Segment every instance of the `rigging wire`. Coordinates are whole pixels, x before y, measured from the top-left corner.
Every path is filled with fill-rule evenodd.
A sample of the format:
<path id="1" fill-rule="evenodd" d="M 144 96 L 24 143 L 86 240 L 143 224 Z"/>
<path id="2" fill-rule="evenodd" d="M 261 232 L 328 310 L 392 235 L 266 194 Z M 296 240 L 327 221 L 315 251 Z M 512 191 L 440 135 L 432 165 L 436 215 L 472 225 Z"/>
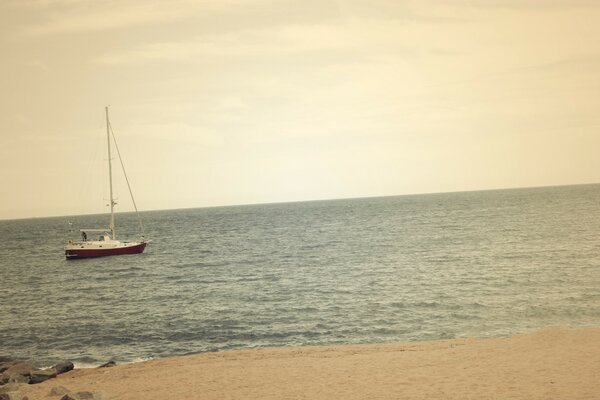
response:
<path id="1" fill-rule="evenodd" d="M 143 239 L 145 235 L 142 220 L 139 212 L 138 211 L 137 207 L 132 191 L 126 172 L 124 166 L 117 143 L 112 127 L 109 121 L 108 124 L 119 159 L 123 172 L 128 188 L 134 207 L 139 224 L 142 236 Z"/>

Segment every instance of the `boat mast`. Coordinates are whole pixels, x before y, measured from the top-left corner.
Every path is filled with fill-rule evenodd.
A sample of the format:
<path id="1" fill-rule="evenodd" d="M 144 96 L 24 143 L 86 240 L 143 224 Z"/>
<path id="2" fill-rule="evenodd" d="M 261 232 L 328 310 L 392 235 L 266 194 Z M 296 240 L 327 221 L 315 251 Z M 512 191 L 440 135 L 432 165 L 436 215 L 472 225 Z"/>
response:
<path id="1" fill-rule="evenodd" d="M 108 106 L 105 107 L 106 119 L 107 136 L 108 152 L 109 178 L 110 198 L 110 206 L 111 216 L 109 228 L 110 228 L 112 235 L 112 239 L 115 240 L 114 211 L 114 207 L 115 203 L 113 197 L 112 171 L 111 158 L 110 133 L 110 126 L 108 114 Z"/>

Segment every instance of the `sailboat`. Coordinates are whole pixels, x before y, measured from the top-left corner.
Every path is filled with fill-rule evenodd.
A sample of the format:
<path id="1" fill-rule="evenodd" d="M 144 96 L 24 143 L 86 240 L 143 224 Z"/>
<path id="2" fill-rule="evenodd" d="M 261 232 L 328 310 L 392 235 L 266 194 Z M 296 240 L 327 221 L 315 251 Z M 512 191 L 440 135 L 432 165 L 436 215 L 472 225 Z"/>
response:
<path id="1" fill-rule="evenodd" d="M 106 119 L 108 154 L 109 183 L 110 193 L 110 220 L 108 228 L 98 229 L 80 229 L 81 238 L 77 240 L 69 240 L 65 247 L 65 255 L 67 259 L 76 259 L 117 255 L 138 254 L 143 252 L 147 243 L 144 238 L 143 233 L 143 227 L 131 189 L 123 165 L 118 147 L 115 140 L 115 147 L 117 151 L 133 203 L 138 219 L 142 236 L 141 240 L 135 241 L 119 241 L 116 237 L 114 207 L 116 203 L 113 196 L 112 167 L 111 158 L 111 134 L 112 130 L 109 119 L 108 111 L 108 107 L 105 107 Z M 92 237 L 88 238 L 89 233 Z"/>

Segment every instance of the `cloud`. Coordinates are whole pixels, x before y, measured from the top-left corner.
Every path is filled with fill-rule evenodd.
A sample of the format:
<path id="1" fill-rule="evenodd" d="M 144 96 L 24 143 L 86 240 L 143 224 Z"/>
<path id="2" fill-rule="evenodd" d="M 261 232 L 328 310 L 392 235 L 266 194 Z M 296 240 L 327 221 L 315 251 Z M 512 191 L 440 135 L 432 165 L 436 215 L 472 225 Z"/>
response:
<path id="1" fill-rule="evenodd" d="M 120 52 L 106 53 L 93 61 L 105 65 L 136 64 L 160 61 L 188 61 L 196 59 L 214 60 L 219 57 L 232 57 L 243 58 L 253 56 L 265 56 L 274 55 L 283 56 L 302 53 L 321 54 L 316 59 L 326 61 L 345 55 L 359 61 L 362 56 L 380 54 L 387 57 L 401 54 L 405 56 L 415 56 L 425 53 L 446 56 L 452 54 L 454 50 L 424 43 L 416 45 L 410 43 L 404 26 L 391 22 L 368 20 L 354 20 L 351 22 L 337 21 L 337 23 L 271 26 L 267 28 L 248 29 L 218 34 L 207 34 L 179 40 L 145 43 Z"/>
<path id="2" fill-rule="evenodd" d="M 25 65 L 34 69 L 40 70 L 44 72 L 48 72 L 50 70 L 48 66 L 45 62 L 44 62 L 37 59 L 25 62 Z"/>
<path id="3" fill-rule="evenodd" d="M 164 7 L 145 4 L 141 5 L 135 5 L 123 3 L 114 3 L 110 2 L 105 7 L 99 7 L 97 3 L 83 3 L 69 2 L 67 8 L 57 7 L 48 8 L 44 15 L 45 21 L 39 24 L 26 26 L 22 32 L 26 35 L 36 36 L 52 34 L 62 34 L 108 30 L 128 27 L 161 21 L 170 20 L 181 16 L 184 11 L 177 7 Z"/>
<path id="4" fill-rule="evenodd" d="M 440 4 L 455 6 L 462 6 L 478 8 L 491 9 L 499 8 L 502 9 L 549 9 L 572 8 L 585 8 L 587 7 L 598 8 L 600 5 L 596 0 L 442 0 Z"/>
<path id="5" fill-rule="evenodd" d="M 67 0 L 44 0 L 40 1 L 12 1 L 4 4 L 5 8 L 22 12 L 38 17 L 36 21 L 21 26 L 21 34 L 28 36 L 39 36 L 53 34 L 65 34 L 94 32 L 126 28 L 149 24 L 166 23 L 204 13 L 209 13 L 238 6 L 244 4 L 243 0 L 202 1 L 184 0 L 177 0 L 166 2 L 156 0 L 142 1 L 123 1 L 111 0 L 97 1 Z"/>
<path id="6" fill-rule="evenodd" d="M 317 26 L 304 29 L 297 27 L 287 27 L 275 30 L 271 29 L 243 31 L 214 36 L 202 36 L 176 41 L 147 43 L 120 53 L 107 54 L 96 59 L 97 64 L 124 64 L 163 61 L 169 61 L 188 60 L 200 57 L 222 57 L 229 56 L 243 57 L 251 55 L 284 54 L 306 51 L 315 51 L 329 49 L 347 49 L 355 46 L 352 41 L 344 40 L 344 35 L 330 28 Z M 316 37 L 321 40 L 315 41 Z"/>

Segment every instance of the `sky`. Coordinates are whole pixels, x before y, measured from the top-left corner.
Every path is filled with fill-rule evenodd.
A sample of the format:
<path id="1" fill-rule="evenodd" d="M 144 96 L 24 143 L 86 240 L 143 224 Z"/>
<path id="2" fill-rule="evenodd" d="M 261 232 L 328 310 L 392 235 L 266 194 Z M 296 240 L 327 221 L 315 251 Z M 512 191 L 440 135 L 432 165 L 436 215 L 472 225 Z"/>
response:
<path id="1" fill-rule="evenodd" d="M 104 107 L 109 106 L 111 121 L 139 209 L 147 210 L 536 186 L 600 182 L 600 2 L 578 0 L 433 0 L 429 1 L 287 0 L 150 1 L 128 0 L 1 0 L 0 5 L 0 189 L 0 219 L 100 213 L 107 211 L 106 133 Z M 122 177 L 114 173 L 119 212 L 133 210 Z"/>

